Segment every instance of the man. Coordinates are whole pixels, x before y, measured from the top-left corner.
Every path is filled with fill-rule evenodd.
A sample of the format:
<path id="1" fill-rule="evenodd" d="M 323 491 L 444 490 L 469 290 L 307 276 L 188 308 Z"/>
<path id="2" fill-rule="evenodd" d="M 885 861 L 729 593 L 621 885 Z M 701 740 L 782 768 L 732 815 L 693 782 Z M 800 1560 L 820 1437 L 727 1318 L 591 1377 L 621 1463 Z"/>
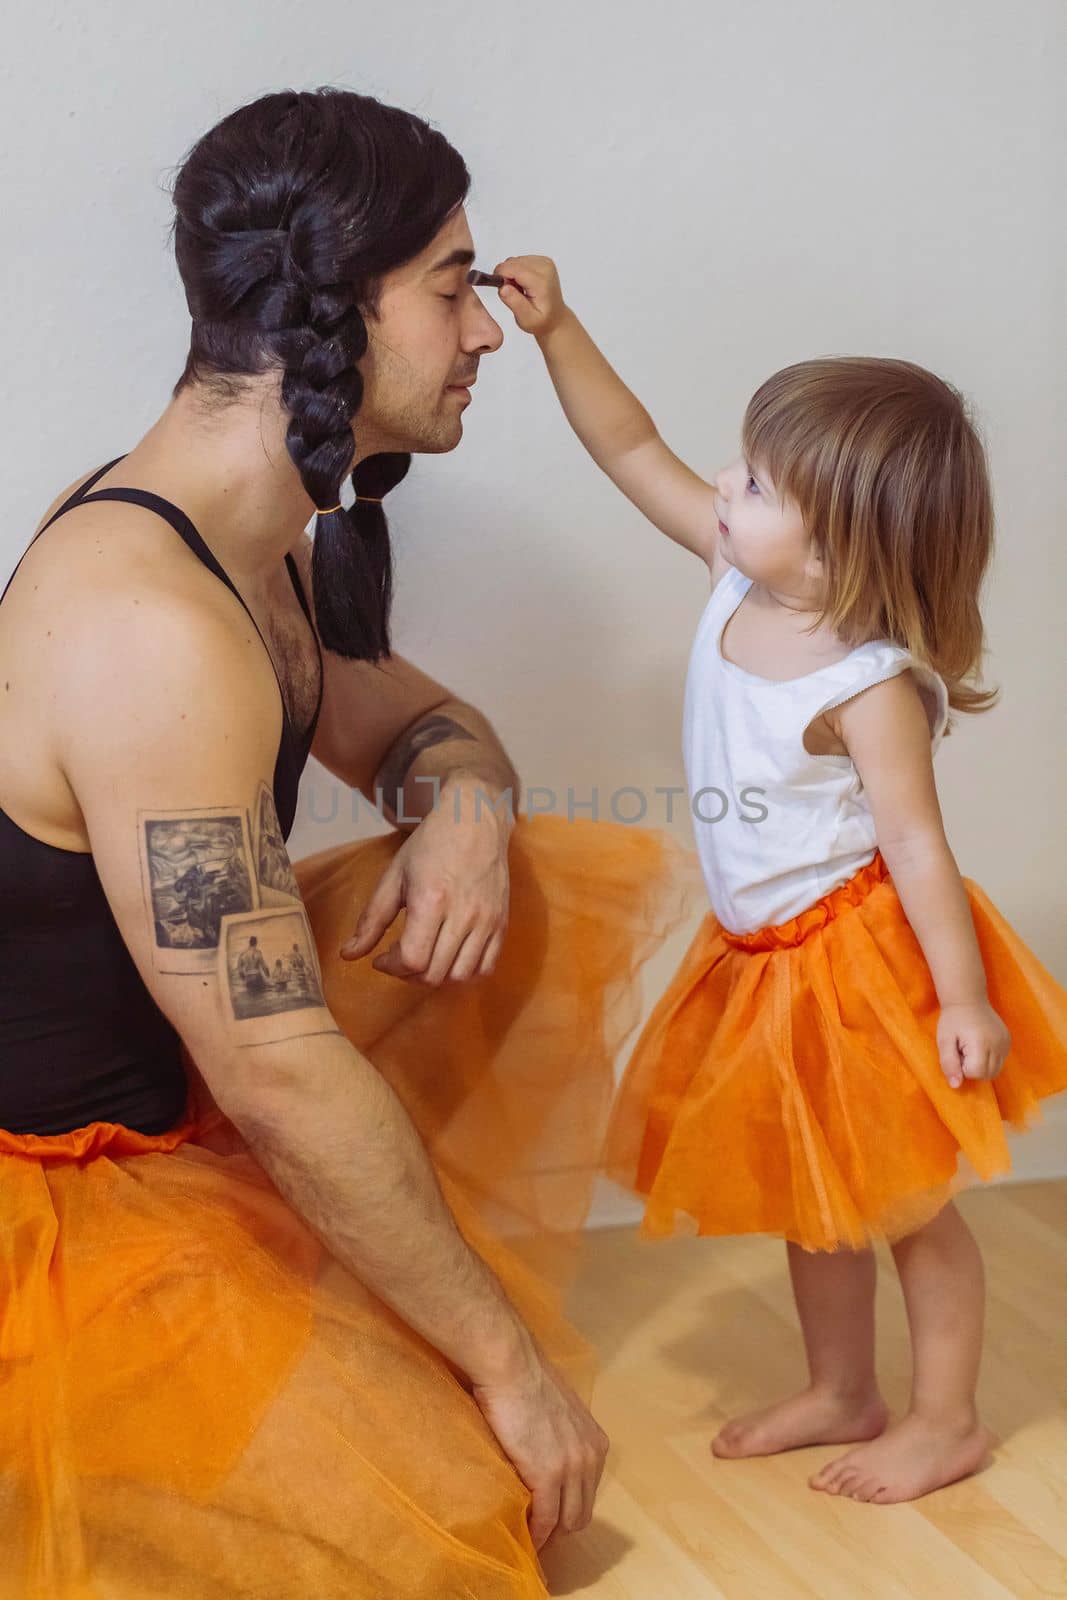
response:
<path id="1" fill-rule="evenodd" d="M 587 1525 L 608 1441 L 538 1345 L 498 1280 L 457 1228 L 418 1135 L 397 1097 L 323 1006 L 294 994 L 291 1007 L 242 1008 L 230 988 L 239 948 L 300 946 L 314 968 L 305 910 L 286 890 L 288 859 L 258 883 L 255 868 L 281 841 L 253 840 L 249 819 L 271 812 L 288 732 L 315 726 L 310 751 L 337 778 L 368 796 L 384 790 L 391 817 L 416 819 L 363 910 L 345 956 L 369 953 L 403 908 L 404 931 L 374 963 L 379 972 L 431 990 L 494 973 L 507 927 L 512 816 L 504 797 L 519 795 L 515 769 L 485 717 L 398 654 L 373 662 L 322 649 L 321 712 L 315 721 L 320 651 L 282 559 L 290 552 L 316 607 L 327 593 L 310 538 L 298 536 L 315 506 L 293 465 L 292 418 L 277 368 L 243 375 L 222 402 L 209 384 L 187 381 L 138 445 L 51 526 L 72 491 L 56 497 L 5 596 L 0 654 L 4 750 L 20 752 L 4 775 L 5 870 L 17 877 L 33 849 L 72 869 L 91 865 L 140 982 L 274 1187 L 344 1269 L 348 1297 L 362 1284 L 438 1354 L 435 1384 L 456 1371 L 531 1496 L 529 1536 L 538 1549 L 553 1532 Z M 503 335 L 467 280 L 474 250 L 466 213 L 456 206 L 426 246 L 378 279 L 349 467 L 386 452 L 455 449 L 481 359 L 499 348 Z M 244 839 L 249 896 L 224 918 L 213 948 L 177 949 L 157 936 L 158 904 L 148 839 L 166 829 Z M 168 1170 L 202 1182 L 205 1164 L 143 1153 L 173 1136 L 148 1125 L 130 1144 L 146 1183 Z M 522 1557 L 497 1555 L 479 1594 L 541 1594 Z M 17 1121 L 9 1103 L 0 1120 L 27 1154 L 34 1138 L 78 1142 L 68 1120 Z M 48 1521 L 52 1567 L 105 1561 Z M 149 1416 L 171 1368 L 163 1366 L 136 1391 Z M 122 1116 L 82 1110 L 79 1121 L 93 1132 L 121 1124 Z M 291 97 L 287 115 L 311 116 L 310 97 Z M 87 1164 L 83 1216 L 101 1167 Z M 305 1564 L 323 1541 L 320 1529 L 301 1546 Z M 156 1539 L 164 1522 L 130 1512 Z M 458 1548 L 471 1530 L 460 1527 L 440 1536 Z M 381 1580 L 342 1592 L 384 1595 Z M 110 1234 L 119 1250 L 124 1220 L 114 1214 Z M 124 1455 L 112 1477 L 137 1477 Z M 204 1436 L 203 1470 L 215 1459 Z M 90 1387 L 87 1414 L 104 1391 Z M 414 1541 L 419 1517 L 404 1511 Z M 12 1035 L 0 1041 L 14 1066 Z"/>

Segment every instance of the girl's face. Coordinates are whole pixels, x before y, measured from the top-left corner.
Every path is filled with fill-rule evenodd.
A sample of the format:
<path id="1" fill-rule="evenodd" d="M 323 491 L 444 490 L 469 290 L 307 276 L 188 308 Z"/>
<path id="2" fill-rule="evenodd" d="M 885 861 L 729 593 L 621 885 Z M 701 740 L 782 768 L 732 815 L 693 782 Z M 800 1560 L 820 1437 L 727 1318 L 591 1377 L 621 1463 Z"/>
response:
<path id="1" fill-rule="evenodd" d="M 787 497 L 780 499 L 771 480 L 762 469 L 740 458 L 715 474 L 716 507 L 720 520 L 720 547 L 726 560 L 744 575 L 770 589 L 792 594 L 809 593 L 819 574 L 819 563 L 796 502 Z"/>

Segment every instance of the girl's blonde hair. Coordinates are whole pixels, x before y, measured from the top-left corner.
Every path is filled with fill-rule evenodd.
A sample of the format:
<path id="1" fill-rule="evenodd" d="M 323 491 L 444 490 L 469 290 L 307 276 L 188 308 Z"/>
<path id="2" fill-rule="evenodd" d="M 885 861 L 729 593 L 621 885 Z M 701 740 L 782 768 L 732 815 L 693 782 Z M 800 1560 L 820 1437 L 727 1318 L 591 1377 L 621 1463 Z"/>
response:
<path id="1" fill-rule="evenodd" d="M 969 714 L 991 709 L 1000 691 L 976 687 L 985 648 L 979 596 L 993 548 L 992 498 L 984 449 L 962 398 L 954 388 L 921 367 L 902 360 L 846 356 L 802 362 L 774 374 L 752 397 L 743 420 L 742 441 L 746 460 L 769 475 L 779 496 L 795 499 L 826 571 L 827 593 L 821 616 L 846 644 L 886 637 L 907 649 L 944 678 L 952 708 Z"/>

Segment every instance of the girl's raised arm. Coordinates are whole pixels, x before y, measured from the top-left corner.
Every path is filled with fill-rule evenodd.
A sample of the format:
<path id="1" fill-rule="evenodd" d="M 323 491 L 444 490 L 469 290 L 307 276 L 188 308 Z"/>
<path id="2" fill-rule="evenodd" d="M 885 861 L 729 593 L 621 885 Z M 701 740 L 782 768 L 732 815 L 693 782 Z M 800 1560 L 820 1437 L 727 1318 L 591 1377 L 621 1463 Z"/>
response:
<path id="1" fill-rule="evenodd" d="M 544 256 L 509 257 L 494 270 L 510 281 L 498 291 L 521 329 L 536 338 L 568 421 L 595 462 L 658 529 L 709 564 L 714 582 L 726 565 L 720 553 L 715 488 L 684 464 L 667 446 L 645 408 L 616 373 L 563 297 L 555 264 Z"/>

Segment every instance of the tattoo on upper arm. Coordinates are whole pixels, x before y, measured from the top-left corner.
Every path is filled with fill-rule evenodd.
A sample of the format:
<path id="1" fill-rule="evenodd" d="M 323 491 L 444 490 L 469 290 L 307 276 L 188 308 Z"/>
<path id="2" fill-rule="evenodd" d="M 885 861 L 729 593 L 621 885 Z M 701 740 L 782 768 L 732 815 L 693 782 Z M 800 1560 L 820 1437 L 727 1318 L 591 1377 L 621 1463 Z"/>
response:
<path id="1" fill-rule="evenodd" d="M 154 926 L 153 957 L 157 970 L 173 973 L 195 973 L 213 969 L 223 917 L 253 910 L 259 902 L 252 866 L 252 855 L 247 810 L 237 806 L 204 808 L 194 811 L 137 813 L 143 889 Z"/>
<path id="2" fill-rule="evenodd" d="M 303 906 L 286 911 L 266 909 L 249 914 L 229 916 L 224 920 L 218 954 L 218 972 L 224 1009 L 240 1046 L 263 1044 L 310 1034 L 340 1031 L 325 1008 L 322 977 L 313 936 Z"/>
<path id="3" fill-rule="evenodd" d="M 440 713 L 431 713 L 419 721 L 399 738 L 388 753 L 375 780 L 375 785 L 383 791 L 385 803 L 399 810 L 399 800 L 406 777 L 417 756 L 427 749 L 438 744 L 457 740 L 477 742 L 477 736 L 451 717 Z"/>
<path id="4" fill-rule="evenodd" d="M 312 931 L 288 857 L 271 790 L 261 783 L 255 799 L 256 836 L 254 852 L 248 811 L 240 807 L 205 807 L 182 811 L 137 813 L 145 904 L 154 922 L 153 959 L 158 971 L 180 975 L 216 973 L 219 1003 L 238 1045 L 247 1046 L 341 1031 L 326 1006 L 323 977 Z"/>
<path id="5" fill-rule="evenodd" d="M 276 896 L 284 900 L 301 900 L 300 890 L 290 862 L 272 791 L 265 783 L 260 783 L 255 809 L 256 823 L 255 861 L 262 904 L 277 904 Z"/>
<path id="6" fill-rule="evenodd" d="M 153 957 L 157 970 L 177 975 L 214 971 L 224 919 L 274 907 L 289 907 L 301 901 L 299 886 L 289 859 L 271 789 L 261 782 L 255 798 L 252 828 L 246 808 L 236 806 L 138 814 L 144 894 L 154 926 Z"/>

